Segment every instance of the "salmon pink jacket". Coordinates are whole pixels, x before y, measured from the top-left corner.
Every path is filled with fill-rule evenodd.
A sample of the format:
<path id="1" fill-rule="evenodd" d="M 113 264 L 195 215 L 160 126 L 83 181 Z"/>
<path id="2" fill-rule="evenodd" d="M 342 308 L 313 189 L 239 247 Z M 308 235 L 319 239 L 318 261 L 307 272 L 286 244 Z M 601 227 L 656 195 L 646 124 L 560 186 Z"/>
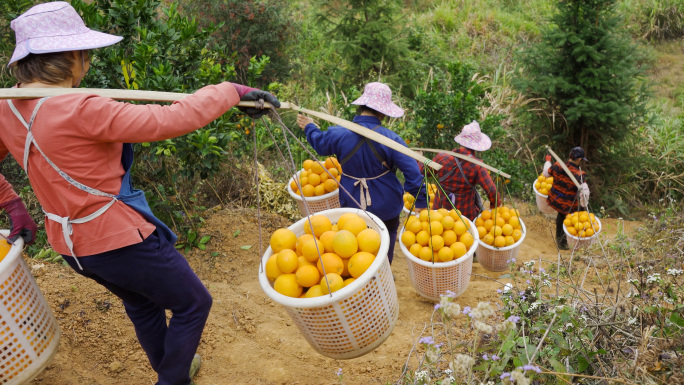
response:
<path id="1" fill-rule="evenodd" d="M 125 172 L 121 163 L 123 143 L 151 142 L 173 138 L 191 132 L 208 124 L 239 103 L 238 93 L 232 84 L 225 82 L 220 84 L 208 86 L 170 105 L 136 105 L 94 95 L 74 94 L 51 97 L 44 102 L 35 118 L 31 130 L 39 147 L 51 161 L 77 182 L 113 195 L 118 195 Z M 73 225 L 72 239 L 76 256 L 81 257 L 113 250 L 141 242 L 155 230 L 155 226 L 145 220 L 142 215 L 118 200 L 103 214 L 89 222 Z M 28 161 L 30 183 L 38 200 L 46 212 L 72 218 L 81 218 L 93 213 L 110 202 L 111 198 L 93 195 L 72 186 L 51 167 L 35 146 L 31 146 Z M 22 166 L 27 130 L 14 114 L 6 101 L 0 101 L 0 160 L 10 153 Z M 71 255 L 63 236 L 61 223 L 50 220 L 44 220 L 49 243 L 57 253 Z M 28 123 L 38 99 L 11 101 Z M 11 185 L 0 174 L 0 203 L 18 197 Z"/>

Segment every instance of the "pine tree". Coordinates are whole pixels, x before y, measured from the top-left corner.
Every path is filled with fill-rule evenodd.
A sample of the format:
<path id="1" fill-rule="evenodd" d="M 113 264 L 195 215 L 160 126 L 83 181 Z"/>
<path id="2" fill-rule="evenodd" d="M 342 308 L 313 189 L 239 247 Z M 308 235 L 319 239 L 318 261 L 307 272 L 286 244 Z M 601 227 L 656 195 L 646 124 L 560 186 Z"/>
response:
<path id="1" fill-rule="evenodd" d="M 550 115 L 558 112 L 563 117 L 552 120 L 555 139 L 565 142 L 565 146 L 581 145 L 590 152 L 615 140 L 620 140 L 643 120 L 645 104 L 645 90 L 641 82 L 645 70 L 642 64 L 642 55 L 637 45 L 632 43 L 615 9 L 615 0 L 562 0 L 557 3 L 558 12 L 552 17 L 551 23 L 542 31 L 542 40 L 523 53 L 527 76 L 518 82 L 518 87 L 529 96 L 543 100 L 541 107 Z"/>

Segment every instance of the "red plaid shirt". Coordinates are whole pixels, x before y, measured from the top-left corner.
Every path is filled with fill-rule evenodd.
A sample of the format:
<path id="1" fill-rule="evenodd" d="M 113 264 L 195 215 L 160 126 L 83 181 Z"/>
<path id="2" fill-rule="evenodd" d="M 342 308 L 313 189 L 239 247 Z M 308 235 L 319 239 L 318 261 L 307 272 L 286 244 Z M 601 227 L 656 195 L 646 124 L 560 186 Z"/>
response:
<path id="1" fill-rule="evenodd" d="M 448 195 L 453 194 L 453 204 L 463 215 L 472 220 L 479 214 L 479 210 L 476 204 L 475 189 L 471 188 L 479 184 L 486 192 L 491 206 L 495 206 L 493 202 L 497 202 L 500 207 L 502 204 L 502 199 L 497 193 L 496 187 L 488 171 L 484 168 L 475 164 L 452 156 L 445 153 L 440 153 L 432 160 L 444 166 L 440 170 L 435 172 L 435 176 L 439 179 L 441 188 L 438 188 L 438 192 L 436 196 L 435 208 L 440 208 L 453 209 L 441 190 L 444 189 Z M 472 157 L 478 160 L 474 155 L 474 151 L 466 148 L 459 148 L 451 151 Z M 463 174 L 460 171 L 456 163 L 457 159 L 460 163 Z M 421 164 L 421 172 L 424 165 Z M 463 177 L 464 174 L 468 182 Z"/>
<path id="2" fill-rule="evenodd" d="M 559 163 L 555 162 L 548 170 L 549 175 L 554 178 L 552 187 L 549 192 L 547 201 L 550 206 L 561 214 L 568 214 L 579 210 L 579 198 L 577 195 L 578 188 L 564 171 Z M 580 170 L 574 163 L 567 161 L 566 166 L 580 184 L 587 181 L 585 172 Z"/>

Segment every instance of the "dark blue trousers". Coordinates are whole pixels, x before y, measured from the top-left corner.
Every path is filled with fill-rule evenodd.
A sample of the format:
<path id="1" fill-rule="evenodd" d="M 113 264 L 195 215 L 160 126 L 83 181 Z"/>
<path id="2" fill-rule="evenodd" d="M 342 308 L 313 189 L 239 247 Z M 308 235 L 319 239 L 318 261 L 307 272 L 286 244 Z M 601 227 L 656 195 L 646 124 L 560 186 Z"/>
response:
<path id="1" fill-rule="evenodd" d="M 389 234 L 390 241 L 388 253 L 388 258 L 391 265 L 393 259 L 394 253 L 395 244 L 397 239 L 398 234 L 398 230 L 400 222 L 400 216 L 395 217 L 395 218 L 383 221 L 388 230 Z"/>
<path id="2" fill-rule="evenodd" d="M 190 267 L 186 259 L 166 240 L 158 237 L 156 231 L 141 243 L 94 255 L 78 258 L 84 270 L 80 270 L 71 256 L 63 257 L 76 272 L 101 284 L 122 300 L 126 311 L 134 326 L 137 337 L 153 368 L 158 374 L 158 385 L 186 385 L 190 384 L 189 370 L 212 304 L 212 298 L 206 288 Z M 172 310 L 172 316 L 167 326 L 165 309 Z"/>

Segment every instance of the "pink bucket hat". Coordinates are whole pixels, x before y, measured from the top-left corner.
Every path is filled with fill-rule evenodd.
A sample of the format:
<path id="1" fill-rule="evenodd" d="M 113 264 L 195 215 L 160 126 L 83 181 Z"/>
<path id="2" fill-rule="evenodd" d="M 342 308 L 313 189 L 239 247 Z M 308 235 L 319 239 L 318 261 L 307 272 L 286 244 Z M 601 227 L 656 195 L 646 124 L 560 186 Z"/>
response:
<path id="1" fill-rule="evenodd" d="M 391 117 L 400 117 L 404 115 L 404 110 L 393 103 L 391 99 L 392 93 L 389 87 L 385 84 L 377 82 L 367 83 L 361 97 L 351 103 L 353 104 L 366 106 Z"/>
<path id="2" fill-rule="evenodd" d="M 454 138 L 457 143 L 467 148 L 477 151 L 487 151 L 491 146 L 491 139 L 486 134 L 482 133 L 479 125 L 477 121 L 474 121 L 463 127 L 462 132 Z"/>
<path id="3" fill-rule="evenodd" d="M 78 13 L 69 3 L 62 1 L 57 1 L 36 5 L 12 21 L 10 25 L 15 32 L 16 38 L 16 47 L 8 66 L 12 65 L 19 60 L 24 58 L 31 53 L 38 54 L 94 49 L 112 45 L 122 40 L 122 37 L 94 31 L 87 28 Z"/>

